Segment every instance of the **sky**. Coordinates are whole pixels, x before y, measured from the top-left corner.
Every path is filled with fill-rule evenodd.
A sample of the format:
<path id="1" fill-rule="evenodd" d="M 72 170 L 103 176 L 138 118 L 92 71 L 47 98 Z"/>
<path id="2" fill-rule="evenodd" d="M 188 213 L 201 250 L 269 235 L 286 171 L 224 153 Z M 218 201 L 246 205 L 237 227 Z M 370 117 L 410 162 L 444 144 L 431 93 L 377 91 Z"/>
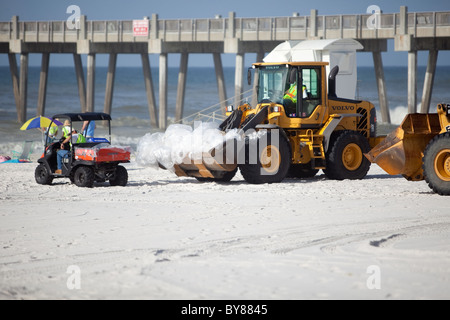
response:
<path id="1" fill-rule="evenodd" d="M 20 21 L 51 20 L 66 20 L 71 15 L 66 12 L 69 5 L 79 5 L 82 14 L 86 16 L 88 20 L 125 20 L 140 19 L 145 16 L 151 17 L 152 13 L 158 14 L 159 19 L 204 18 L 212 18 L 218 15 L 228 17 L 229 12 L 235 12 L 237 17 L 282 17 L 291 16 L 295 12 L 302 16 L 310 14 L 311 9 L 317 9 L 320 15 L 353 14 L 365 14 L 369 6 L 376 5 L 381 8 L 383 13 L 394 13 L 399 12 L 401 6 L 406 5 L 409 12 L 450 11 L 450 0 L 392 0 L 388 1 L 372 0 L 319 0 L 313 1 L 291 0 L 197 0 L 111 0 L 107 1 L 89 0 L 0 0 L 0 21 L 10 21 L 12 16 L 18 15 Z M 383 61 L 386 66 L 407 65 L 407 52 L 394 52 L 393 41 L 388 42 L 388 52 L 383 53 Z M 213 66 L 212 55 L 190 55 L 189 66 Z M 70 55 L 54 54 L 51 58 L 50 65 L 61 66 L 73 66 L 73 60 Z M 140 60 L 138 55 L 119 55 L 118 66 L 140 66 Z M 358 53 L 358 59 L 359 65 L 373 66 L 373 61 L 370 53 Z M 450 52 L 446 51 L 439 54 L 438 65 L 450 65 Z M 222 57 L 224 66 L 234 66 L 235 56 L 225 53 Z M 428 52 L 419 52 L 418 59 L 419 65 L 426 65 Z M 40 65 L 40 54 L 30 54 L 30 65 Z M 96 62 L 98 66 L 107 66 L 107 55 L 98 55 Z M 169 54 L 169 67 L 178 65 L 179 55 Z M 8 65 L 7 55 L 2 54 L 0 58 L 0 66 Z M 254 63 L 255 55 L 246 54 L 246 64 Z M 151 63 L 158 64 L 158 56 L 150 55 Z"/>

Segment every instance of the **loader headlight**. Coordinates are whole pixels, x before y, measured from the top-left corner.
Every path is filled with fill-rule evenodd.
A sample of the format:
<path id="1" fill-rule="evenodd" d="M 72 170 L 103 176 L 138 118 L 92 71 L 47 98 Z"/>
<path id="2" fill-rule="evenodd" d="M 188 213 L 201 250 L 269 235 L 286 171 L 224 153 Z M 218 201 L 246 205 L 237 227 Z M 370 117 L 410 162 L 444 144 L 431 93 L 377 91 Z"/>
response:
<path id="1" fill-rule="evenodd" d="M 281 108 L 278 106 L 274 106 L 273 108 L 273 112 L 277 112 L 277 113 L 281 111 Z"/>
<path id="2" fill-rule="evenodd" d="M 233 112 L 234 110 L 234 106 L 232 105 L 230 105 L 226 107 L 226 111 L 229 112 Z"/>

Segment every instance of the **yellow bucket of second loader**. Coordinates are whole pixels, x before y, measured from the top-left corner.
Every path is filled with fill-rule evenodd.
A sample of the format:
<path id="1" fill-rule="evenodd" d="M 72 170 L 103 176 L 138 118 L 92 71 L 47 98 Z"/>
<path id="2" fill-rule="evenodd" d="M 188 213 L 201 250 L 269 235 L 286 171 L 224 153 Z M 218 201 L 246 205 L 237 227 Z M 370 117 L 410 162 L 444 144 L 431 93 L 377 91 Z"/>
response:
<path id="1" fill-rule="evenodd" d="M 398 128 L 390 134 L 380 143 L 372 149 L 369 153 L 365 154 L 369 161 L 378 165 L 390 175 L 402 175 L 407 179 L 413 181 L 418 181 L 423 180 L 422 160 L 424 151 L 430 140 L 440 133 L 441 127 L 438 114 L 408 114 Z"/>

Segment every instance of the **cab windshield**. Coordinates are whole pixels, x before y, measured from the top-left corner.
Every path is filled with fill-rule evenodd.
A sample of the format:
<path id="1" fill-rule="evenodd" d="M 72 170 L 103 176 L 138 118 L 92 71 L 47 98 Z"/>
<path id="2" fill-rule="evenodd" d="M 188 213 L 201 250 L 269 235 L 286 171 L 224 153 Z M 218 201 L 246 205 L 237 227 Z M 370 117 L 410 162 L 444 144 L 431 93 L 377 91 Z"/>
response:
<path id="1" fill-rule="evenodd" d="M 266 103 L 271 102 L 279 104 L 283 104 L 284 89 L 286 85 L 286 82 L 289 68 L 285 65 L 275 65 L 273 66 L 260 66 L 258 72 L 259 72 L 258 97 L 258 103 Z"/>

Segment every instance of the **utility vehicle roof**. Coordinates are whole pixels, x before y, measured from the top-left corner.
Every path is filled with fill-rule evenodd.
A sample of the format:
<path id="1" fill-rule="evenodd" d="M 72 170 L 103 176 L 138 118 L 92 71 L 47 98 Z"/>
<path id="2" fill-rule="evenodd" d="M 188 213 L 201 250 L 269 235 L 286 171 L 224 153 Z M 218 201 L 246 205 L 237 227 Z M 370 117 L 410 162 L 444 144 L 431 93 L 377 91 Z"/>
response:
<path id="1" fill-rule="evenodd" d="M 110 115 L 105 113 L 89 112 L 85 113 L 70 113 L 58 114 L 53 116 L 53 119 L 69 119 L 74 122 L 79 121 L 86 121 L 107 120 L 112 120 Z"/>

